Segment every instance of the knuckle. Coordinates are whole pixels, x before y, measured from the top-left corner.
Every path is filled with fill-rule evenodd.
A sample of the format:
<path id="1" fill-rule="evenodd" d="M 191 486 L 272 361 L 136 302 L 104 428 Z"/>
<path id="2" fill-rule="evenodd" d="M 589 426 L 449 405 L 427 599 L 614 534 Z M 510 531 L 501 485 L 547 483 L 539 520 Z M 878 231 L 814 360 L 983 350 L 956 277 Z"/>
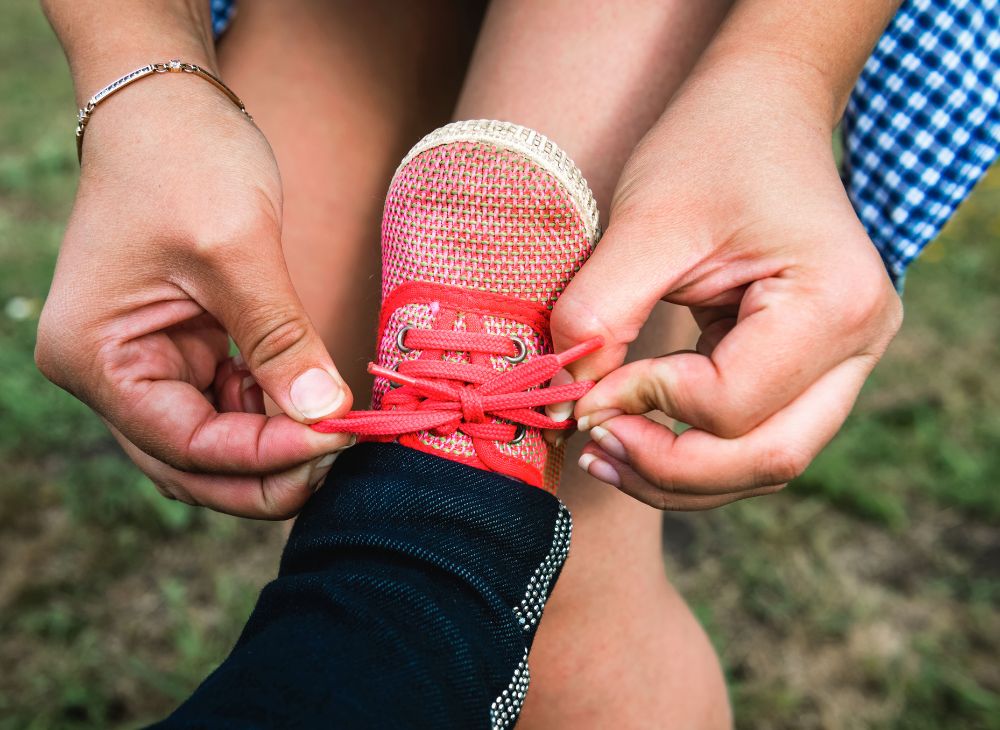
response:
<path id="1" fill-rule="evenodd" d="M 640 475 L 644 486 L 653 487 L 643 489 L 637 495 L 641 501 L 650 506 L 661 511 L 668 510 L 676 502 L 677 496 L 674 490 L 674 485 L 668 480 L 659 475 Z"/>
<path id="2" fill-rule="evenodd" d="M 54 367 L 60 356 L 60 346 L 63 340 L 61 331 L 56 322 L 52 313 L 53 300 L 49 299 L 44 306 L 39 318 L 34 356 L 36 366 L 49 378 L 49 373 Z"/>
<path id="3" fill-rule="evenodd" d="M 252 372 L 258 372 L 274 361 L 299 350 L 309 341 L 311 326 L 304 313 L 295 311 L 275 313 L 259 322 L 253 323 L 249 329 L 251 333 L 250 340 L 241 351 L 243 356 Z"/>
<path id="4" fill-rule="evenodd" d="M 265 505 L 265 517 L 267 520 L 280 521 L 288 520 L 296 516 L 302 507 L 297 503 L 279 503 L 275 504 L 269 504 Z"/>
<path id="5" fill-rule="evenodd" d="M 241 232 L 220 230 L 203 234 L 196 232 L 188 234 L 181 239 L 181 243 L 185 251 L 196 260 L 212 263 L 230 258 L 239 247 L 246 245 L 247 233 Z"/>
<path id="6" fill-rule="evenodd" d="M 667 358 L 659 358 L 648 361 L 644 371 L 637 384 L 642 401 L 651 408 L 660 409 L 667 413 L 676 413 L 678 404 L 678 389 L 674 376 L 674 368 Z"/>
<path id="7" fill-rule="evenodd" d="M 615 315 L 608 312 L 600 303 L 603 292 L 596 297 L 592 296 L 594 290 L 581 287 L 575 287 L 571 285 L 553 308 L 550 324 L 557 345 L 575 344 L 597 337 L 602 337 L 605 346 L 627 346 L 635 340 L 645 319 L 645 313 L 640 311 L 631 311 Z M 582 269 L 577 283 L 592 286 L 590 278 L 583 279 L 582 274 L 588 269 Z"/>
<path id="8" fill-rule="evenodd" d="M 725 439 L 734 439 L 745 435 L 761 422 L 756 413 L 747 408 L 741 408 L 730 406 L 726 404 L 722 404 L 715 407 L 712 413 L 706 415 L 708 430 L 715 435 Z"/>
<path id="9" fill-rule="evenodd" d="M 789 485 L 786 483 L 777 484 L 754 488 L 746 491 L 740 492 L 720 498 L 721 501 L 715 506 L 720 506 L 750 499 L 772 495 L 785 489 Z"/>
<path id="10" fill-rule="evenodd" d="M 305 484 L 289 481 L 287 477 L 271 478 L 265 477 L 261 484 L 261 488 L 258 500 L 260 513 L 264 519 L 273 520 L 287 520 L 298 514 L 307 498 L 313 492 Z"/>
<path id="11" fill-rule="evenodd" d="M 209 262 L 228 260 L 246 250 L 249 243 L 265 240 L 279 240 L 280 228 L 274 217 L 259 209 L 243 207 L 228 210 L 224 216 L 212 217 L 189 224 L 186 230 L 177 237 L 186 252 L 198 260 Z"/>
<path id="12" fill-rule="evenodd" d="M 677 495 L 671 490 L 663 490 L 654 492 L 647 501 L 653 507 L 661 511 L 666 511 L 676 509 L 677 505 L 685 501 Z"/>
<path id="13" fill-rule="evenodd" d="M 903 325 L 903 307 L 901 299 L 895 290 L 889 289 L 884 301 L 879 318 L 876 322 L 871 340 L 865 352 L 872 357 L 871 368 L 880 359 Z"/>
<path id="14" fill-rule="evenodd" d="M 164 498 L 173 501 L 180 501 L 178 497 L 174 493 L 169 483 L 165 480 L 149 478 L 149 480 L 159 494 Z"/>
<path id="15" fill-rule="evenodd" d="M 110 339 L 94 345 L 89 372 L 84 390 L 109 397 L 113 400 L 118 400 L 128 391 L 133 397 L 139 398 L 143 391 L 129 387 L 130 373 L 143 356 L 132 348 L 124 347 L 118 340 Z"/>
<path id="16" fill-rule="evenodd" d="M 666 511 L 670 508 L 672 501 L 670 496 L 658 490 L 648 493 L 644 493 L 639 497 L 641 501 L 651 507 L 660 511 Z"/>
<path id="17" fill-rule="evenodd" d="M 645 476 L 646 481 L 656 489 L 651 496 L 650 504 L 660 509 L 666 509 L 677 500 L 679 485 L 677 481 L 666 474 L 661 473 Z"/>
<path id="18" fill-rule="evenodd" d="M 702 409 L 698 415 L 699 421 L 698 426 L 714 435 L 724 439 L 735 439 L 745 435 L 758 425 L 763 420 L 758 412 L 759 406 L 748 398 L 745 403 L 735 401 L 731 393 L 717 393 L 716 398 L 702 404 Z"/>
<path id="19" fill-rule="evenodd" d="M 904 319 L 904 310 L 901 298 L 893 290 L 887 309 L 887 328 L 890 339 L 898 333 L 902 326 Z"/>
<path id="20" fill-rule="evenodd" d="M 723 438 L 734 438 L 744 435 L 762 420 L 755 398 L 744 396 L 706 372 L 706 359 L 701 355 L 681 353 L 649 361 L 644 374 L 637 385 L 645 402 L 652 408 L 659 408 L 673 417 Z"/>
<path id="21" fill-rule="evenodd" d="M 202 473 L 207 471 L 207 465 L 194 455 L 190 453 L 187 449 L 175 447 L 158 448 L 154 447 L 150 449 L 159 460 L 176 470 L 187 473 Z"/>
<path id="22" fill-rule="evenodd" d="M 854 332 L 866 330 L 879 310 L 871 291 L 864 288 L 861 288 L 843 299 L 837 318 L 845 331 Z"/>
<path id="23" fill-rule="evenodd" d="M 183 475 L 179 478 L 154 469 L 145 468 L 133 458 L 133 462 L 142 470 L 149 482 L 163 498 L 173 501 L 177 501 L 192 506 L 200 506 L 198 502 L 193 498 L 183 482 Z"/>
<path id="24" fill-rule="evenodd" d="M 770 448 L 763 454 L 759 461 L 755 481 L 758 485 L 767 487 L 776 486 L 781 486 L 801 476 L 810 463 L 809 456 L 799 449 L 786 445 L 777 445 Z"/>
<path id="25" fill-rule="evenodd" d="M 692 389 L 692 384 L 700 382 L 698 369 L 700 365 L 696 357 L 683 354 L 677 354 L 639 362 L 643 363 L 635 386 L 643 401 L 649 408 L 661 410 L 672 417 L 690 423 L 697 420 L 703 427 L 705 422 L 701 415 L 702 408 L 700 400 Z"/>
<path id="26" fill-rule="evenodd" d="M 782 483 L 768 486 L 763 488 L 753 496 L 765 496 L 774 494 L 784 490 L 788 486 L 788 482 L 784 482 Z"/>
<path id="27" fill-rule="evenodd" d="M 594 337 L 603 337 L 607 340 L 608 336 L 612 334 L 610 329 L 584 299 L 573 294 L 572 290 L 568 290 L 567 295 L 560 298 L 553 310 L 551 320 L 551 330 L 567 342 L 581 342 Z"/>
<path id="28" fill-rule="evenodd" d="M 841 294 L 837 307 L 838 318 L 845 328 L 858 329 L 866 328 L 888 311 L 889 298 L 897 298 L 880 263 L 878 268 L 870 266 L 862 267 L 853 274 L 850 290 L 845 296 Z"/>
<path id="29" fill-rule="evenodd" d="M 61 370 L 58 366 L 60 355 L 57 343 L 59 338 L 47 328 L 40 325 L 34 351 L 34 361 L 37 369 L 50 381 L 58 384 Z"/>
<path id="30" fill-rule="evenodd" d="M 82 348 L 73 346 L 72 332 L 53 322 L 44 310 L 38 328 L 33 356 L 36 368 L 47 380 L 64 389 L 71 390 L 74 380 L 79 380 L 80 368 L 74 367 L 74 360 L 78 362 Z M 77 378 L 72 376 L 77 372 Z"/>

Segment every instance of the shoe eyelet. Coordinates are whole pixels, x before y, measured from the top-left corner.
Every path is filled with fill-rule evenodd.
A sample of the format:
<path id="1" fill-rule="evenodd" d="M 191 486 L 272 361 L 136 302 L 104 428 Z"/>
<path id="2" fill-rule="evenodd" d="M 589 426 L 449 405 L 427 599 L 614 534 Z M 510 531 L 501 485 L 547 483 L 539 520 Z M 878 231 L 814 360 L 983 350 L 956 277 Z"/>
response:
<path id="1" fill-rule="evenodd" d="M 523 425 L 518 425 L 514 438 L 507 443 L 510 445 L 516 445 L 521 443 L 526 438 L 527 434 L 527 427 Z"/>
<path id="2" fill-rule="evenodd" d="M 409 353 L 413 351 L 412 348 L 405 347 L 404 340 L 406 333 L 414 327 L 407 325 L 399 330 L 396 339 L 396 343 L 399 350 L 404 353 Z"/>
<path id="3" fill-rule="evenodd" d="M 524 361 L 527 355 L 528 348 L 523 339 L 517 336 L 511 336 L 510 338 L 515 345 L 517 350 L 515 356 L 503 356 L 505 360 L 512 364 L 518 364 Z"/>
<path id="4" fill-rule="evenodd" d="M 394 381 L 388 381 L 388 386 L 390 390 L 394 390 L 402 387 L 402 384 Z M 398 372 L 398 364 L 390 368 L 394 371 Z"/>

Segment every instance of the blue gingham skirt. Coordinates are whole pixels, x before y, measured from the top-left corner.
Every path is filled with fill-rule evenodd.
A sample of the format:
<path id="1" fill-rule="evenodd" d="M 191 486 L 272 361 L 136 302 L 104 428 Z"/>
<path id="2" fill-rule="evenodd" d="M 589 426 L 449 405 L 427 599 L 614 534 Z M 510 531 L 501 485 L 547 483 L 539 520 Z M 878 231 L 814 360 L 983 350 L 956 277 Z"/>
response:
<path id="1" fill-rule="evenodd" d="M 843 178 L 849 197 L 897 286 L 901 285 L 907 267 L 934 238 L 1000 153 L 1000 0 L 905 0 L 869 58 L 850 97 L 842 123 L 844 149 Z M 215 34 L 223 32 L 231 20 L 236 0 L 211 0 Z"/>

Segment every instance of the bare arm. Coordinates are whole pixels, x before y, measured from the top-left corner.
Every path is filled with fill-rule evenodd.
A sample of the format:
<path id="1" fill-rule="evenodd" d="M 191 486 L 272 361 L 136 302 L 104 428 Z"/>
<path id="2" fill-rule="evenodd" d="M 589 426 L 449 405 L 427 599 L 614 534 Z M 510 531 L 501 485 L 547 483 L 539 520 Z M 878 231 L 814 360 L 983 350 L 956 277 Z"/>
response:
<path id="1" fill-rule="evenodd" d="M 708 68 L 716 64 L 766 57 L 779 67 L 797 70 L 810 85 L 816 111 L 826 113 L 832 127 L 838 122 L 857 77 L 881 34 L 900 5 L 901 0 L 845 0 L 835 3 L 812 0 L 740 0 L 736 4 L 700 63 L 701 68 Z"/>
<path id="2" fill-rule="evenodd" d="M 41 0 L 42 7 L 66 53 L 80 105 L 96 91 L 122 74 L 152 61 L 182 58 L 210 69 L 216 70 L 209 3 L 196 0 Z"/>

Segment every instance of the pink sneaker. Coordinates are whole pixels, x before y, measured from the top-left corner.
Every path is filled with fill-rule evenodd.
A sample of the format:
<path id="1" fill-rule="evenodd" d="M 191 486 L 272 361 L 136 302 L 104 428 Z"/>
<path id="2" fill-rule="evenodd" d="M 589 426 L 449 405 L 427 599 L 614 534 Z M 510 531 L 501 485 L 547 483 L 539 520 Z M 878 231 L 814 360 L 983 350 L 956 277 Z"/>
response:
<path id="1" fill-rule="evenodd" d="M 596 202 L 579 170 L 556 144 L 532 130 L 509 123 L 483 120 L 452 123 L 426 136 L 408 153 L 393 177 L 387 197 L 382 225 L 383 293 L 377 361 L 368 367 L 376 376 L 372 409 L 313 424 L 316 431 L 350 431 L 369 441 L 393 441 L 440 457 L 507 475 L 555 493 L 562 464 L 562 449 L 549 448 L 541 430 L 572 428 L 573 421 L 553 422 L 540 411 L 544 405 L 580 398 L 592 384 L 580 383 L 546 388 L 551 377 L 563 366 L 601 346 L 596 340 L 554 356 L 549 327 L 550 308 L 592 251 L 600 235 Z"/>

